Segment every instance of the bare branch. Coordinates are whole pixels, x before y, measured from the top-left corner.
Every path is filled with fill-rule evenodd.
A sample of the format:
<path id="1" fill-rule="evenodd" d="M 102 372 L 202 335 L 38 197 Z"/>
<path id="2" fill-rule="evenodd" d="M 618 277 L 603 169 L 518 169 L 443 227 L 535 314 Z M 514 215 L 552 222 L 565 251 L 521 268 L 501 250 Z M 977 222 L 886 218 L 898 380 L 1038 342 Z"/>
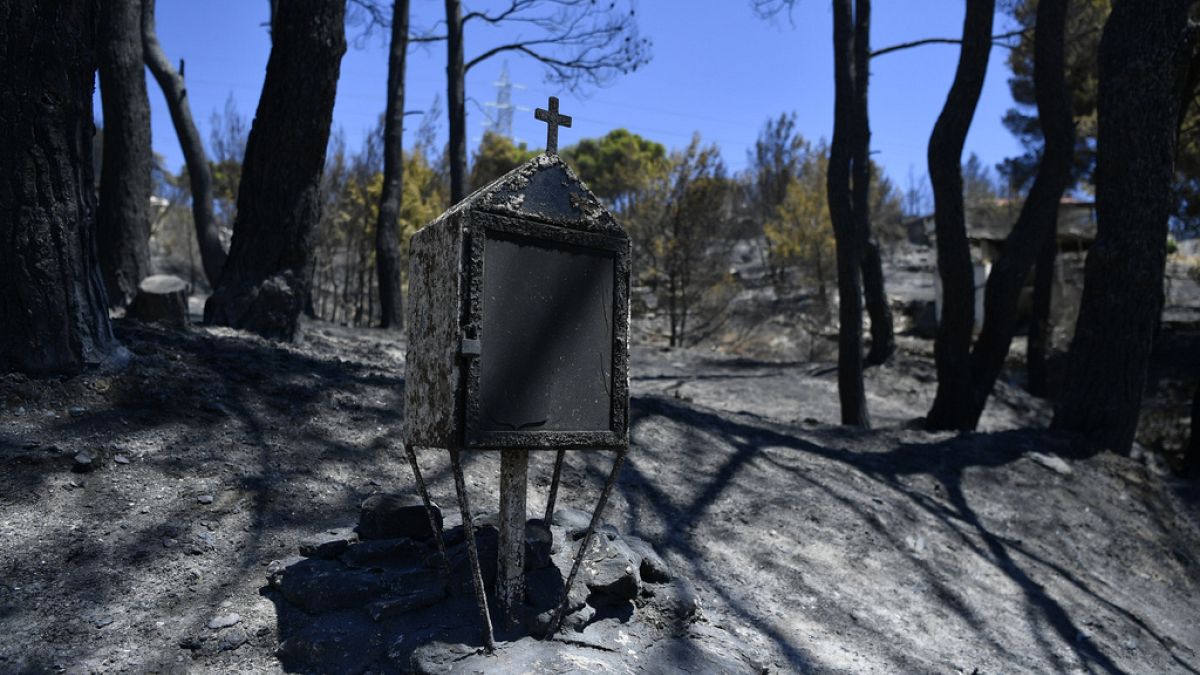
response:
<path id="1" fill-rule="evenodd" d="M 894 52 L 931 44 L 962 44 L 962 40 L 957 38 L 927 38 L 919 40 L 896 44 L 871 52 L 870 56 L 873 58 Z M 1007 33 L 996 35 L 992 37 L 993 46 L 998 46 L 1013 49 L 1014 45 L 1008 44 L 1002 41 L 1022 35 L 1025 30 L 1016 30 Z"/>

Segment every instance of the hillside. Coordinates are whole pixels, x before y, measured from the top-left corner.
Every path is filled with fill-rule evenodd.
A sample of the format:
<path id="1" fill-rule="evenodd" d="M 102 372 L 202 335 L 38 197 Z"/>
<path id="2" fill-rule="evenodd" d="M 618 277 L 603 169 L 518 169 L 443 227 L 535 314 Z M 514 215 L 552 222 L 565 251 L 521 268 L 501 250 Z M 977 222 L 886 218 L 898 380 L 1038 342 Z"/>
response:
<path id="1" fill-rule="evenodd" d="M 1003 384 L 980 433 L 958 437 L 907 428 L 928 406 L 933 364 L 915 346 L 867 376 L 879 431 L 849 431 L 836 427 L 835 376 L 827 363 L 766 363 L 700 351 L 638 348 L 631 354 L 633 447 L 607 515 L 611 523 L 652 543 L 676 571 L 691 578 L 701 596 L 704 622 L 736 634 L 769 672 L 1198 672 L 1200 664 L 1200 495 L 1132 460 L 1105 453 L 1089 457 L 1072 439 L 1016 428 L 1043 424 L 1048 414 L 1037 401 Z M 377 491 L 411 492 L 411 474 L 397 443 L 402 419 L 403 345 L 386 334 L 316 325 L 304 345 L 281 347 L 230 330 L 201 328 L 178 334 L 118 320 L 118 335 L 137 357 L 125 371 L 41 382 L 7 374 L 0 384 L 0 670 L 9 672 L 190 670 L 195 672 L 280 671 L 274 650 L 287 635 L 266 582 L 267 565 L 294 552 L 298 541 L 323 529 L 353 525 L 362 499 Z M 590 509 L 610 458 L 581 452 L 569 454 L 559 503 Z M 495 508 L 498 457 L 474 453 L 467 458 L 468 486 L 479 509 Z M 421 460 L 444 507 L 455 502 L 442 453 L 422 451 Z M 543 508 L 551 455 L 534 459 L 530 511 Z M 239 614 L 242 643 L 205 626 L 215 615 Z"/>

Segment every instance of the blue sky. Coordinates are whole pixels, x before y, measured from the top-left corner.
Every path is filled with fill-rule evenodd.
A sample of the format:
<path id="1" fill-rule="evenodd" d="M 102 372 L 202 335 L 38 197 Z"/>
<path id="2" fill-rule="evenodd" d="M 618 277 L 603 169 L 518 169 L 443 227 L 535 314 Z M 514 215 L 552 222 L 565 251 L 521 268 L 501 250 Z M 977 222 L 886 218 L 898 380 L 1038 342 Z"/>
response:
<path id="1" fill-rule="evenodd" d="M 513 91 L 513 104 L 529 108 L 515 112 L 514 135 L 534 147 L 544 145 L 544 125 L 534 120 L 532 111 L 553 94 L 560 96 L 562 113 L 574 116 L 574 128 L 561 130 L 561 146 L 623 126 L 670 147 L 684 146 L 695 131 L 706 141 L 718 143 L 731 172 L 746 167 L 746 155 L 767 117 L 795 110 L 800 131 L 811 140 L 831 135 L 833 107 L 831 13 L 827 0 L 800 0 L 791 16 L 767 22 L 754 14 L 748 0 L 640 0 L 638 7 L 640 34 L 653 40 L 652 62 L 635 73 L 619 77 L 610 86 L 576 94 L 550 88 L 538 63 L 516 55 L 506 58 L 511 80 L 524 86 Z M 243 116 L 253 118 L 270 48 L 266 0 L 158 0 L 158 36 L 170 60 L 186 60 L 186 79 L 193 112 L 207 140 L 211 116 L 231 95 Z M 872 65 L 871 112 L 873 157 L 900 187 L 907 185 L 910 169 L 919 177 L 925 173 L 925 146 L 954 74 L 958 46 L 932 45 L 878 57 Z M 352 148 L 358 147 L 383 110 L 386 79 L 386 47 L 381 36 L 356 41 L 352 28 L 349 49 L 343 61 L 334 118 Z M 872 44 L 874 48 L 925 37 L 958 37 L 966 5 L 960 0 L 906 0 L 874 3 Z M 1000 120 L 1012 103 L 1008 88 L 1007 50 L 993 48 L 984 90 L 966 146 L 991 166 L 1020 150 Z M 438 43 L 410 50 L 407 78 L 407 110 L 425 110 L 439 92 L 444 106 L 438 133 L 445 142 L 444 91 L 445 46 Z M 162 96 L 154 81 L 149 78 L 154 148 L 174 171 L 183 161 Z M 497 57 L 474 68 L 467 79 L 467 96 L 481 105 L 496 98 L 495 82 L 504 61 Z M 466 60 L 511 34 L 485 32 L 471 24 L 465 38 Z M 442 12 L 442 1 L 412 0 L 413 28 L 432 26 Z M 469 146 L 473 150 L 483 132 L 484 115 L 475 104 L 468 103 Z M 420 118 L 410 117 L 405 141 L 410 143 Z M 1005 18 L 998 15 L 996 33 L 1007 31 Z"/>

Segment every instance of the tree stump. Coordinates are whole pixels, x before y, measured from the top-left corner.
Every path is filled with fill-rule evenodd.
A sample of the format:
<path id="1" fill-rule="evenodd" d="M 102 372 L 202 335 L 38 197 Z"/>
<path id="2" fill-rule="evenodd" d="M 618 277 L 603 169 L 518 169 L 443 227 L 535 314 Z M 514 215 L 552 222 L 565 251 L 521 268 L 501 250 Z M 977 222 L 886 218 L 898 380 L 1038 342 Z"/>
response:
<path id="1" fill-rule="evenodd" d="M 189 294 L 188 284 L 177 277 L 166 275 L 151 275 L 140 282 L 138 292 L 128 307 L 126 316 L 140 321 L 160 323 L 176 327 L 183 327 L 189 324 L 187 299 Z"/>

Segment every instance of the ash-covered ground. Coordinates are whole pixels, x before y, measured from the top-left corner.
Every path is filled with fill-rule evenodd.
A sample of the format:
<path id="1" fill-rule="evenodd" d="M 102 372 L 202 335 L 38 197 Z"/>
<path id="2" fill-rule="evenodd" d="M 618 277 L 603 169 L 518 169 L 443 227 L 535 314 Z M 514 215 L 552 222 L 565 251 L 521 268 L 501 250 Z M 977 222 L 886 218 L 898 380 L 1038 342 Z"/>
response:
<path id="1" fill-rule="evenodd" d="M 1183 673 L 1200 671 L 1200 508 L 1197 490 L 1127 458 L 1105 453 L 1078 459 L 1079 443 L 1038 430 L 1050 415 L 1043 403 L 1002 382 L 985 419 L 986 433 L 958 436 L 917 431 L 909 422 L 925 413 L 934 390 L 928 342 L 907 339 L 893 364 L 870 370 L 867 384 L 877 430 L 866 432 L 837 428 L 835 375 L 828 360 L 761 361 L 703 351 L 635 347 L 631 360 L 633 448 L 607 513 L 616 528 L 646 540 L 697 587 L 705 624 L 735 634 L 770 672 L 1082 672 Z M 270 562 L 286 558 L 310 534 L 355 523 L 361 502 L 372 493 L 414 490 L 401 446 L 404 344 L 386 333 L 315 325 L 301 346 L 279 346 L 233 331 L 197 327 L 181 334 L 120 320 L 116 332 L 137 358 L 123 371 L 47 380 L 0 376 L 0 672 L 281 671 L 275 651 L 283 637 L 266 576 Z M 605 453 L 569 453 L 559 505 L 590 509 L 612 459 Z M 468 487 L 479 510 L 496 509 L 498 456 L 480 453 L 467 456 Z M 454 488 L 442 452 L 420 453 L 437 502 L 454 505 Z M 530 513 L 543 509 L 553 455 L 532 460 Z M 670 672 L 689 657 L 683 652 L 650 664 L 650 672 Z"/>

